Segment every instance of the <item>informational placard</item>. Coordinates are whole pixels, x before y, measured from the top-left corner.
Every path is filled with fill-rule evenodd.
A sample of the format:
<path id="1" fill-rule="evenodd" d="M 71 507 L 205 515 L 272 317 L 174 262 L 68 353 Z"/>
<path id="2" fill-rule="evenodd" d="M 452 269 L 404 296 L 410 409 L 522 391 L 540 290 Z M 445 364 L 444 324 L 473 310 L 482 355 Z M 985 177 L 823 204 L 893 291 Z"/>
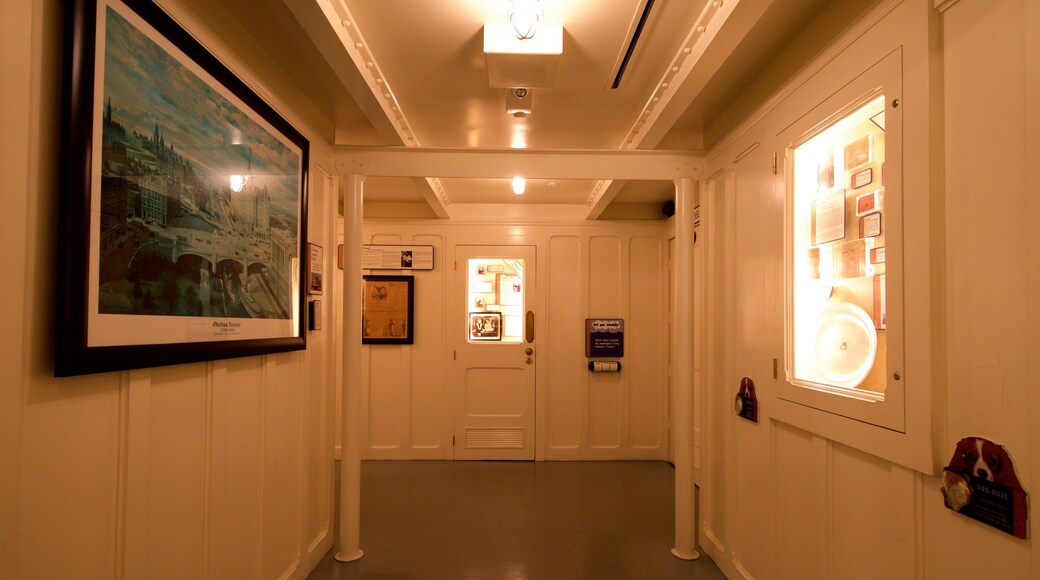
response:
<path id="1" fill-rule="evenodd" d="M 944 468 L 941 490 L 946 507 L 970 518 L 1022 539 L 1028 538 L 1028 508 L 1027 495 L 1018 480 L 1013 462 L 1003 446 L 981 437 L 965 437 L 958 442 L 948 466 Z"/>
<path id="2" fill-rule="evenodd" d="M 373 245 L 367 244 L 362 246 L 362 268 L 370 270 L 434 270 L 434 247 L 427 245 L 412 246 L 408 245 Z"/>
<path id="3" fill-rule="evenodd" d="M 623 319 L 613 318 L 609 319 L 586 319 L 586 357 L 622 357 L 624 348 L 624 334 Z"/>
<path id="4" fill-rule="evenodd" d="M 843 189 L 835 195 L 829 196 L 823 199 L 812 202 L 811 229 L 812 244 L 817 245 L 845 238 L 845 193 Z"/>

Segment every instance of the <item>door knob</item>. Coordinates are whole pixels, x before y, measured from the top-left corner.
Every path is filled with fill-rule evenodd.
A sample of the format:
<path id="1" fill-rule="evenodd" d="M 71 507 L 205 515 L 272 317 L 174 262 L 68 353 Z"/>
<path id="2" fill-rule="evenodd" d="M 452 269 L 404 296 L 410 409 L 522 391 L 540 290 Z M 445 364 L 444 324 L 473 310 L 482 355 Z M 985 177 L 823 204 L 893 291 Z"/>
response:
<path id="1" fill-rule="evenodd" d="M 527 365 L 531 365 L 533 362 L 533 358 L 531 357 L 527 357 L 525 361 L 525 362 Z"/>
<path id="2" fill-rule="evenodd" d="M 529 355 L 533 354 L 533 349 L 531 348 L 526 348 L 525 350 L 525 354 Z"/>

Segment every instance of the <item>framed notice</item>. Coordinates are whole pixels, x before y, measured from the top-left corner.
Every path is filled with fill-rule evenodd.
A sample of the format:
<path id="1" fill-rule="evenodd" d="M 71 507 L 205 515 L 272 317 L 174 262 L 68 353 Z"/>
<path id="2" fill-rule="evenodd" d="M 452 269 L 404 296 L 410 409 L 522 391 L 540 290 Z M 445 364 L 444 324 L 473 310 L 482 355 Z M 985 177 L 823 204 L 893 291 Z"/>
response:
<path id="1" fill-rule="evenodd" d="M 414 278 L 410 276 L 376 276 L 368 275 L 363 277 L 362 330 L 362 344 L 413 344 L 414 292 L 413 286 Z"/>
<path id="2" fill-rule="evenodd" d="M 60 208 L 55 375 L 63 376 L 202 361 L 303 349 L 306 345 L 305 310 L 306 194 L 309 143 L 304 136 L 152 0 L 70 0 L 62 3 L 66 18 L 65 99 L 63 112 L 62 165 L 47 168 L 60 176 Z"/>
<path id="3" fill-rule="evenodd" d="M 586 357 L 623 357 L 624 349 L 624 328 L 623 319 L 612 318 L 610 319 L 586 319 L 585 323 L 586 335 Z"/>
<path id="4" fill-rule="evenodd" d="M 860 217 L 859 220 L 859 234 L 861 238 L 876 237 L 881 235 L 881 212 L 876 212 Z"/>
<path id="5" fill-rule="evenodd" d="M 308 249 L 306 266 L 307 278 L 307 294 L 316 295 L 322 294 L 323 288 L 323 248 L 319 245 L 308 243 Z"/>
<path id="6" fill-rule="evenodd" d="M 845 193 L 842 189 L 837 194 L 812 202 L 811 229 L 812 245 L 818 245 L 845 238 Z"/>
<path id="7" fill-rule="evenodd" d="M 403 245 L 362 245 L 362 268 L 369 270 L 434 270 L 434 247 L 430 245 L 411 246 Z"/>

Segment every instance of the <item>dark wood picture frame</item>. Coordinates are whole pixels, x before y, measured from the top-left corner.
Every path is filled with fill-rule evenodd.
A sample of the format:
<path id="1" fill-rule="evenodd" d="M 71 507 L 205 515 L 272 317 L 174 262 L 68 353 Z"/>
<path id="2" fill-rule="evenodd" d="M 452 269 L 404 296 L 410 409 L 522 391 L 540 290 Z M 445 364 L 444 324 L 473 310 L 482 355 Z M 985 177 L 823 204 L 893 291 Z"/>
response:
<path id="1" fill-rule="evenodd" d="M 468 312 L 469 341 L 502 341 L 502 332 L 503 318 L 501 312 L 479 311 L 477 312 Z"/>
<path id="2" fill-rule="evenodd" d="M 414 276 L 406 276 L 364 275 L 363 280 L 362 307 L 362 344 L 414 344 Z"/>
<path id="3" fill-rule="evenodd" d="M 194 362 L 304 349 L 306 345 L 306 299 L 302 265 L 307 244 L 306 224 L 309 141 L 152 0 L 70 0 L 66 3 L 59 235 L 55 376 L 66 376 Z"/>

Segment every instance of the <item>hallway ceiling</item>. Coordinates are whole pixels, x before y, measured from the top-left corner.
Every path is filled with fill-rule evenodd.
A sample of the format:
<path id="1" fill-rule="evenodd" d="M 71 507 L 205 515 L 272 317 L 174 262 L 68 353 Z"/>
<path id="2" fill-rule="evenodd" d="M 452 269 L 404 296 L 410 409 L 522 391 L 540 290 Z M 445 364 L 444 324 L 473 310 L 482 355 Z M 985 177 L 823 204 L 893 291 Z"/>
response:
<path id="1" fill-rule="evenodd" d="M 563 27 L 563 52 L 555 88 L 530 88 L 531 115 L 519 118 L 506 114 L 507 88 L 491 88 L 483 46 L 484 23 L 507 24 L 508 0 L 457 0 L 438 2 L 411 0 L 217 0 L 246 29 L 311 100 L 321 117 L 333 127 L 327 136 L 338 145 L 550 150 L 655 149 L 705 151 L 730 127 L 726 110 L 832 0 L 542 0 L 544 15 L 539 26 L 558 25 Z M 499 204 L 565 205 L 586 218 L 660 218 L 660 206 L 675 195 L 672 182 L 609 182 L 589 180 L 529 180 L 527 195 L 513 196 L 508 176 L 500 179 L 419 179 L 368 177 L 365 182 L 366 216 L 450 217 L 458 205 L 493 208 Z M 617 89 L 611 87 L 616 67 L 648 2 L 648 16 Z"/>

